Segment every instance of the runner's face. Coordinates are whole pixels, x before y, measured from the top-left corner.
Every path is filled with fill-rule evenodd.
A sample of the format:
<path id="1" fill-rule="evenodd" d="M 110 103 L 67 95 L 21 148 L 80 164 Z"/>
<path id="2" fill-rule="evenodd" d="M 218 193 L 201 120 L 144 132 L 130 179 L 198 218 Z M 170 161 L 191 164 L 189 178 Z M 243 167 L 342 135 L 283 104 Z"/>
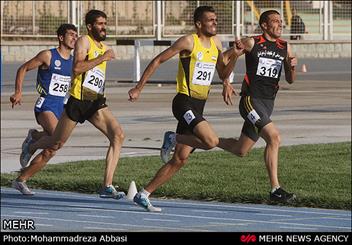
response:
<path id="1" fill-rule="evenodd" d="M 106 27 L 107 23 L 105 18 L 103 17 L 98 17 L 94 23 L 94 24 L 92 27 L 91 32 L 95 40 L 99 41 L 104 41 L 106 38 Z"/>
<path id="2" fill-rule="evenodd" d="M 278 38 L 281 37 L 282 31 L 282 20 L 280 15 L 276 14 L 270 14 L 267 23 L 264 23 L 264 31 L 270 36 L 274 38 Z"/>
<path id="3" fill-rule="evenodd" d="M 73 49 L 78 37 L 77 32 L 73 30 L 67 30 L 64 36 L 63 42 L 65 46 L 69 48 L 69 49 Z"/>
<path id="4" fill-rule="evenodd" d="M 216 14 L 211 12 L 207 12 L 203 13 L 202 19 L 200 23 L 201 23 L 201 25 L 200 29 L 203 34 L 209 37 L 214 36 L 216 35 L 217 19 Z"/>

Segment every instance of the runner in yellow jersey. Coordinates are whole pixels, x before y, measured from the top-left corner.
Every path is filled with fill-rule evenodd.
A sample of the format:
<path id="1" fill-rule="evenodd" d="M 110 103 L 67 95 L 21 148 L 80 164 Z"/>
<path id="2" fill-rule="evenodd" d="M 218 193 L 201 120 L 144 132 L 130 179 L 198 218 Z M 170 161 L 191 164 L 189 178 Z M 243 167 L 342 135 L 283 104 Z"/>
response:
<path id="1" fill-rule="evenodd" d="M 75 46 L 72 83 L 68 100 L 61 118 L 52 137 L 47 137 L 30 145 L 26 154 L 31 155 L 38 149 L 48 149 L 55 151 L 62 147 L 71 134 L 78 122 L 82 123 L 87 120 L 91 123 L 105 135 L 109 139 L 110 143 L 106 158 L 106 164 L 103 187 L 100 192 L 100 197 L 104 198 L 108 197 L 118 199 L 122 198 L 125 194 L 116 190 L 112 184 L 113 177 L 119 158 L 121 147 L 124 139 L 124 135 L 121 126 L 107 107 L 104 92 L 105 86 L 106 66 L 106 62 L 115 58 L 114 52 L 102 42 L 106 37 L 106 21 L 107 17 L 104 12 L 97 10 L 91 10 L 87 13 L 85 18 L 88 34 L 79 38 Z"/>
<path id="2" fill-rule="evenodd" d="M 228 78 L 234 67 L 238 55 L 242 53 L 241 48 L 234 48 L 234 52 L 231 56 L 227 65 L 224 64 L 222 53 L 222 46 L 220 41 L 216 36 L 216 32 L 217 20 L 215 10 L 209 6 L 199 6 L 194 13 L 194 22 L 196 29 L 196 33 L 179 38 L 175 43 L 152 60 L 144 72 L 141 79 L 137 85 L 129 91 L 130 102 L 137 100 L 146 82 L 160 64 L 166 61 L 175 55 L 179 53 L 179 62 L 177 78 L 177 94 L 174 99 L 172 107 L 173 113 L 178 122 L 176 133 L 168 132 L 165 134 L 164 141 L 170 141 L 176 145 L 174 154 L 171 160 L 167 160 L 172 147 L 171 145 L 166 151 L 163 143 L 161 155 L 163 161 L 169 163 L 162 166 L 150 183 L 143 189 L 135 195 L 134 200 L 137 204 L 149 211 L 156 212 L 161 212 L 160 208 L 153 207 L 150 202 L 148 196 L 160 186 L 169 180 L 183 165 L 185 165 L 190 154 L 194 148 L 209 149 L 216 147 L 219 141 L 218 137 L 210 125 L 203 117 L 203 111 L 209 92 L 211 83 L 216 69 L 222 81 Z"/>

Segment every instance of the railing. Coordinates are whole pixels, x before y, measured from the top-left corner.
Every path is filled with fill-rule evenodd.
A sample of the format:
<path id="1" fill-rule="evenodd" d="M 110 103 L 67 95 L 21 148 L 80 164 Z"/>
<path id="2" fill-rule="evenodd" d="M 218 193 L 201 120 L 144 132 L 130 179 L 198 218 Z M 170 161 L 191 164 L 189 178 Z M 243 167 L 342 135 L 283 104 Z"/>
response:
<path id="1" fill-rule="evenodd" d="M 151 38 L 159 40 L 171 38 L 173 39 L 190 32 L 194 30 L 192 18 L 194 9 L 201 5 L 210 5 L 214 7 L 217 13 L 218 21 L 218 34 L 226 40 L 231 39 L 235 36 L 252 35 L 259 31 L 258 20 L 260 13 L 268 9 L 276 9 L 282 14 L 284 24 L 283 37 L 290 38 L 293 24 L 292 17 L 296 13 L 303 21 L 306 28 L 305 32 L 300 34 L 301 38 L 307 40 L 334 40 L 338 39 L 351 40 L 351 1 L 345 1 L 1 1 L 1 36 L 2 40 L 32 39 L 39 40 L 50 38 L 55 38 L 55 31 L 60 24 L 69 22 L 78 26 L 80 34 L 84 34 L 86 30 L 84 22 L 84 17 L 87 11 L 94 8 L 104 11 L 108 17 L 108 38 Z"/>

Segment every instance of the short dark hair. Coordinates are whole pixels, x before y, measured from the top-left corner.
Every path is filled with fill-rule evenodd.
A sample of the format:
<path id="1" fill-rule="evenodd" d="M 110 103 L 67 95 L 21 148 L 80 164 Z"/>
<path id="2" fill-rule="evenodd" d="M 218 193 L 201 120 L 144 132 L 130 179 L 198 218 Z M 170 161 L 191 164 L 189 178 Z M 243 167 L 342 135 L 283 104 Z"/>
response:
<path id="1" fill-rule="evenodd" d="M 274 10 L 270 10 L 263 12 L 260 16 L 259 20 L 259 24 L 260 28 L 262 23 L 267 23 L 268 20 L 270 15 L 272 14 L 276 14 L 280 15 L 280 13 L 278 11 Z"/>
<path id="2" fill-rule="evenodd" d="M 90 24 L 93 25 L 97 18 L 102 17 L 106 19 L 107 19 L 107 15 L 102 11 L 98 10 L 93 10 L 95 9 L 88 11 L 85 17 L 85 23 L 86 25 Z"/>
<path id="3" fill-rule="evenodd" d="M 66 23 L 65 24 L 61 24 L 57 30 L 57 34 L 58 38 L 60 36 L 64 36 L 66 34 L 67 30 L 72 30 L 76 32 L 77 32 L 77 27 L 75 25 Z"/>
<path id="4" fill-rule="evenodd" d="M 205 11 L 206 12 L 210 12 L 215 13 L 215 9 L 213 7 L 209 6 L 200 6 L 196 8 L 194 12 L 193 18 L 194 24 L 198 21 L 200 21 Z"/>

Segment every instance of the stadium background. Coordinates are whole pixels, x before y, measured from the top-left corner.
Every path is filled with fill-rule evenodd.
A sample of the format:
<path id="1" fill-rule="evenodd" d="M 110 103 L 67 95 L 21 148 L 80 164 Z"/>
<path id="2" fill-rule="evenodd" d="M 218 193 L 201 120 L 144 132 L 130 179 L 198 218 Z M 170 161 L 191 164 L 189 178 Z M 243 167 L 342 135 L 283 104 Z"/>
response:
<path id="1" fill-rule="evenodd" d="M 120 56 L 121 59 L 133 59 L 133 48 L 116 46 L 116 39 L 133 39 L 174 40 L 184 34 L 189 33 L 193 30 L 192 15 L 195 8 L 200 5 L 211 5 L 216 9 L 218 18 L 218 33 L 223 41 L 231 41 L 236 36 L 246 36 L 255 34 L 258 30 L 258 20 L 260 13 L 268 9 L 275 9 L 282 13 L 284 25 L 283 38 L 289 39 L 290 34 L 292 10 L 296 9 L 297 14 L 302 18 L 306 26 L 307 32 L 303 34 L 303 40 L 291 41 L 294 51 L 300 57 L 308 57 L 335 58 L 351 56 L 351 1 L 346 1 L 1 1 L 1 44 L 3 62 L 15 62 L 27 60 L 41 50 L 56 45 L 55 29 L 62 23 L 73 23 L 79 27 L 79 34 L 86 33 L 84 18 L 86 11 L 95 8 L 106 12 L 108 16 L 108 42 Z M 144 47 L 141 51 L 141 59 L 149 59 L 166 47 Z"/>

